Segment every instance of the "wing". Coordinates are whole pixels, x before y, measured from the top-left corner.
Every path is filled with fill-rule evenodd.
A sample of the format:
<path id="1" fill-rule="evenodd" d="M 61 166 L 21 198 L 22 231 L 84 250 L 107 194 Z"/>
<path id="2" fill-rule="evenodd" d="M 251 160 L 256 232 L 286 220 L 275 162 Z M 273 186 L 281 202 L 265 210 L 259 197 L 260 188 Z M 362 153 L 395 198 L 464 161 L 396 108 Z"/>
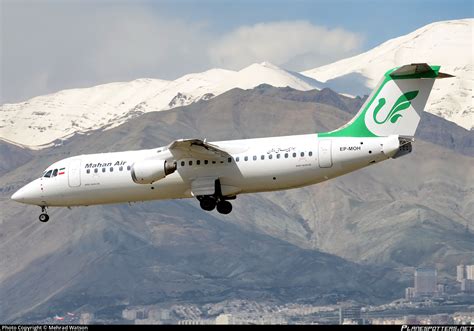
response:
<path id="1" fill-rule="evenodd" d="M 204 140 L 198 139 L 179 139 L 181 140 L 176 140 L 167 146 L 167 150 L 168 149 L 175 159 L 188 158 L 203 158 L 214 159 L 226 157 L 230 157 L 230 154 L 218 146 L 208 143 Z"/>

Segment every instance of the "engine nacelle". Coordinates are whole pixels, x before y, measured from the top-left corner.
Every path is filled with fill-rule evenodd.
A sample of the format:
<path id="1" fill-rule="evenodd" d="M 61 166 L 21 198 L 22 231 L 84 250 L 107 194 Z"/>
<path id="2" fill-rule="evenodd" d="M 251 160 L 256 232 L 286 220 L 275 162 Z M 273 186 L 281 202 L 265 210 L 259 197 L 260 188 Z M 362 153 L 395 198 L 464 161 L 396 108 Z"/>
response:
<path id="1" fill-rule="evenodd" d="M 164 178 L 168 175 L 176 171 L 177 167 L 175 162 L 170 162 L 163 160 L 156 160 L 144 160 L 136 162 L 132 165 L 131 169 L 131 173 L 132 179 L 135 183 L 140 184 L 150 184 Z"/>

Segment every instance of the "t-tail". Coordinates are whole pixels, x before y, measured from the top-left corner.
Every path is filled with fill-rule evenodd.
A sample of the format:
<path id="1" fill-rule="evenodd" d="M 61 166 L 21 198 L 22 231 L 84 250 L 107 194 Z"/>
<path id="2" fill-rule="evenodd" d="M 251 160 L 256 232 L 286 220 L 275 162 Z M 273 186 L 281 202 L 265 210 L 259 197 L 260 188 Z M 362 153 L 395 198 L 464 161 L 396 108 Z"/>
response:
<path id="1" fill-rule="evenodd" d="M 334 131 L 318 134 L 318 137 L 384 137 L 394 135 L 407 138 L 413 138 L 420 120 L 420 114 L 424 109 L 435 80 L 441 78 L 454 77 L 450 75 L 439 72 L 440 66 L 431 66 L 425 63 L 401 66 L 387 71 L 380 82 L 368 98 L 355 117 L 345 125 Z"/>

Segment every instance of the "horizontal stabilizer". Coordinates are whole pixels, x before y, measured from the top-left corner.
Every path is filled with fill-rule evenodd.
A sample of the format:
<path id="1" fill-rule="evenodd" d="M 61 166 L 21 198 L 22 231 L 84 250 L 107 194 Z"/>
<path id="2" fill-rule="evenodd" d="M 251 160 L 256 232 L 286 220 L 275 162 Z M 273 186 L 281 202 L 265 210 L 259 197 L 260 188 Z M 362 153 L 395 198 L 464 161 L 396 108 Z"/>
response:
<path id="1" fill-rule="evenodd" d="M 413 64 L 405 65 L 400 67 L 394 71 L 389 74 L 393 78 L 444 78 L 455 77 L 449 74 L 439 72 L 440 66 L 430 66 L 426 63 L 415 63 Z"/>
<path id="2" fill-rule="evenodd" d="M 439 72 L 438 77 L 437 75 L 436 79 L 448 78 L 455 77 L 455 76 L 450 74 Z"/>

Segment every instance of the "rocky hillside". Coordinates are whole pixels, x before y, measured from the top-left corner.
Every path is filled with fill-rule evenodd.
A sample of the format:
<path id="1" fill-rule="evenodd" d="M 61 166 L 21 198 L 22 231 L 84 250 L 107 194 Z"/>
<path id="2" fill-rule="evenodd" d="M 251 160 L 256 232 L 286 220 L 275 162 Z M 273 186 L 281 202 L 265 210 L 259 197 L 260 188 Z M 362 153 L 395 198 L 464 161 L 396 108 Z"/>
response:
<path id="1" fill-rule="evenodd" d="M 172 110 L 145 114 L 109 130 L 96 130 L 87 135 L 77 135 L 54 148 L 28 152 L 5 144 L 0 146 L 0 160 L 9 160 L 0 179 L 0 240 L 2 258 L 0 268 L 0 292 L 5 299 L 1 302 L 0 321 L 22 321 L 55 313 L 57 309 L 73 309 L 87 305 L 96 309 L 109 308 L 113 310 L 128 304 L 147 304 L 155 302 L 211 302 L 232 298 L 269 299 L 282 301 L 331 302 L 346 299 L 368 302 L 379 302 L 401 297 L 413 266 L 436 265 L 443 279 L 455 277 L 455 264 L 471 262 L 474 249 L 474 204 L 473 133 L 430 114 L 425 114 L 413 153 L 400 159 L 388 161 L 319 185 L 287 191 L 239 196 L 230 215 L 202 212 L 196 200 L 161 201 L 123 205 L 100 206 L 50 210 L 51 221 L 45 225 L 36 220 L 40 208 L 13 203 L 8 197 L 19 187 L 37 176 L 54 161 L 74 154 L 125 150 L 160 146 L 181 137 L 199 137 L 217 140 L 315 132 L 335 128 L 348 120 L 364 100 L 342 97 L 329 90 L 303 92 L 292 89 L 262 86 L 248 91 L 234 89 L 215 98 Z"/>

